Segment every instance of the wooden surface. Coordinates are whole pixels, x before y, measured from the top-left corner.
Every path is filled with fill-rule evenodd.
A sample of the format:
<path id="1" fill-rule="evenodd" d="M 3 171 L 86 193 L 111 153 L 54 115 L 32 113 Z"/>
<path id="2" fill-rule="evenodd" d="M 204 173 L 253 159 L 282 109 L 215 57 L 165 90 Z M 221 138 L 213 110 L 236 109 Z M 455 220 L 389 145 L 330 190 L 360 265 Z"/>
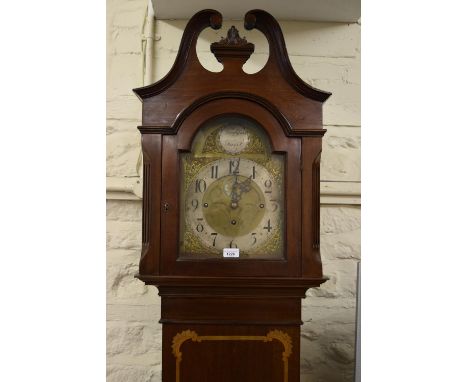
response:
<path id="1" fill-rule="evenodd" d="M 299 381 L 299 369 L 293 365 L 300 363 L 300 335 L 298 327 L 281 326 L 223 325 L 176 325 L 166 325 L 163 335 L 163 368 L 162 377 L 163 381 L 218 382 L 256 382 L 260 381 L 271 382 L 284 382 Z"/>
<path id="2" fill-rule="evenodd" d="M 285 138 L 283 131 L 274 117 L 263 108 L 255 103 L 238 99 L 225 99 L 210 102 L 196 109 L 181 125 L 177 135 L 165 135 L 163 139 L 163 146 L 169 148 L 163 151 L 162 174 L 164 181 L 162 189 L 162 201 L 169 204 L 169 210 L 162 215 L 161 245 L 163 253 L 168 255 L 161 257 L 161 273 L 197 276 L 300 276 L 299 254 L 300 249 L 296 244 L 300 239 L 300 203 L 301 195 L 300 182 L 300 138 Z M 227 111 L 232 115 L 246 115 L 255 116 L 255 120 L 264 127 L 271 140 L 273 150 L 286 156 L 286 187 L 285 192 L 286 206 L 286 245 L 287 259 L 274 261 L 262 260 L 215 259 L 209 260 L 184 260 L 178 259 L 177 255 L 179 236 L 179 192 L 180 188 L 179 161 L 179 154 L 190 150 L 192 140 L 199 126 L 205 121 L 211 119 L 215 116 Z"/>
<path id="3" fill-rule="evenodd" d="M 205 27 L 220 28 L 222 16 L 212 9 L 198 12 L 187 24 L 173 68 L 160 82 L 134 90 L 143 102 L 143 124 L 139 127 L 142 137 L 144 178 L 142 233 L 143 243 L 138 278 L 147 284 L 157 286 L 161 297 L 161 321 L 163 325 L 163 382 L 207 382 L 299 381 L 301 301 L 309 287 L 317 287 L 326 280 L 322 273 L 319 236 L 320 158 L 322 138 L 325 131 L 322 127 L 322 104 L 330 94 L 310 87 L 296 75 L 290 64 L 281 30 L 275 19 L 264 11 L 257 10 L 246 13 L 245 24 L 247 29 L 255 28 L 266 34 L 270 47 L 270 55 L 266 66 L 254 75 L 242 72 L 242 66 L 254 49 L 253 45 L 231 33 L 224 40 L 212 44 L 211 50 L 225 68 L 219 73 L 209 72 L 200 65 L 196 53 L 196 40 Z M 285 156 L 285 254 L 284 260 L 197 259 L 180 259 L 178 255 L 180 174 L 179 169 L 179 155 L 191 150 L 191 143 L 198 129 L 207 121 L 219 115 L 236 115 L 252 119 L 265 129 L 274 152 Z"/>
<path id="4" fill-rule="evenodd" d="M 247 74 L 242 71 L 243 59 L 223 59 L 224 69 L 220 73 L 209 72 L 199 63 L 196 52 L 196 41 L 201 31 L 207 27 L 220 28 L 222 19 L 218 11 L 206 10 L 198 13 L 189 21 L 184 32 L 178 54 L 173 67 L 167 75 L 157 83 L 134 90 L 142 100 L 144 105 L 142 118 L 143 122 L 142 131 L 152 127 L 162 132 L 173 132 L 178 125 L 177 119 L 183 117 L 182 113 L 202 99 L 224 94 L 228 97 L 233 96 L 245 98 L 256 95 L 289 122 L 288 134 L 300 136 L 317 133 L 322 134 L 322 104 L 331 94 L 316 89 L 303 82 L 293 70 L 289 59 L 281 30 L 275 19 L 265 12 L 259 10 L 247 12 L 245 20 L 247 29 L 257 29 L 264 33 L 270 45 L 270 56 L 265 66 L 256 74 Z"/>

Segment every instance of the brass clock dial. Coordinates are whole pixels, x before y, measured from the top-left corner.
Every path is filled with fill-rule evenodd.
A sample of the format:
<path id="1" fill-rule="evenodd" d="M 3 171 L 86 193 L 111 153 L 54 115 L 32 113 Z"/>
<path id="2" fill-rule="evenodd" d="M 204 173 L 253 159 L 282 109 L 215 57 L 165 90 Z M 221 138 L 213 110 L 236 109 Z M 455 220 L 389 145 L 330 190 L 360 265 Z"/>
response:
<path id="1" fill-rule="evenodd" d="M 221 159 L 211 163 L 203 168 L 189 187 L 186 200 L 186 219 L 190 224 L 192 231 L 197 234 L 201 241 L 206 245 L 221 251 L 227 247 L 237 247 L 251 250 L 260 246 L 268 240 L 272 231 L 278 228 L 281 222 L 281 212 L 279 199 L 280 193 L 277 183 L 272 179 L 272 175 L 262 166 L 256 162 L 246 159 Z"/>
<path id="2" fill-rule="evenodd" d="M 267 138 L 261 128 L 250 121 L 239 118 L 229 117 L 216 121 L 201 129 L 195 140 L 193 152 L 183 157 L 182 162 L 183 183 L 182 198 L 183 219 L 181 219 L 181 254 L 192 257 L 222 257 L 223 248 L 239 248 L 241 258 L 282 258 L 284 204 L 283 199 L 283 157 L 279 155 L 272 155 Z"/>

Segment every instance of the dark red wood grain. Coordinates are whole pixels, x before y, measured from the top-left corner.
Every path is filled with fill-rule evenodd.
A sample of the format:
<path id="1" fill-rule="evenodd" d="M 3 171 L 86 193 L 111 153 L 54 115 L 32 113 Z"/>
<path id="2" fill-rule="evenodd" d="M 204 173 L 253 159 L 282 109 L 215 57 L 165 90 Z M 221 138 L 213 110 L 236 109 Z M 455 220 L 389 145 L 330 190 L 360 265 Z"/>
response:
<path id="1" fill-rule="evenodd" d="M 205 10 L 196 14 L 187 24 L 173 68 L 163 79 L 154 84 L 134 90 L 143 103 L 143 115 L 141 127 L 144 167 L 142 235 L 142 250 L 138 278 L 147 284 L 157 286 L 161 297 L 161 321 L 163 325 L 163 382 L 210 382 L 299 381 L 301 301 L 309 287 L 317 287 L 324 282 L 320 252 L 320 156 L 324 131 L 322 124 L 322 104 L 331 94 L 311 87 L 302 81 L 292 69 L 280 27 L 272 16 L 260 9 L 246 13 L 245 24 L 247 29 L 255 28 L 265 34 L 270 46 L 270 54 L 267 64 L 256 74 L 247 74 L 242 71 L 242 66 L 254 49 L 253 45 L 233 34 L 223 41 L 212 44 L 212 51 L 225 68 L 219 73 L 209 72 L 200 65 L 196 53 L 196 41 L 201 31 L 208 27 L 218 29 L 223 21 L 221 15 L 215 10 Z M 253 120 L 263 127 L 275 152 L 285 156 L 285 256 L 283 260 L 181 259 L 178 255 L 180 173 L 179 154 L 191 150 L 191 143 L 198 130 L 206 121 L 220 115 L 239 115 Z M 176 335 L 188 330 L 208 340 L 187 340 L 180 348 L 184 358 L 179 363 L 178 381 L 176 377 L 176 357 L 172 346 Z M 284 346 L 279 339 L 262 340 L 269 333 L 281 333 L 291 340 L 292 353 L 286 357 L 289 365 L 284 369 Z"/>

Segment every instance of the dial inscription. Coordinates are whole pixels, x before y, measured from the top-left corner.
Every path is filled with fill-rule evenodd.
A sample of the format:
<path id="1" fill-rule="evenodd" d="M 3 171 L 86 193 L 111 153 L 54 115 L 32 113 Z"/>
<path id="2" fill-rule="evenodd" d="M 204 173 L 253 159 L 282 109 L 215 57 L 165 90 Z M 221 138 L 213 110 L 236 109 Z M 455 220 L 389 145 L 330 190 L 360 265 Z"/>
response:
<path id="1" fill-rule="evenodd" d="M 219 141 L 222 147 L 227 153 L 231 154 L 235 154 L 239 153 L 244 150 L 247 146 L 249 142 L 249 136 L 246 129 L 242 126 L 238 125 L 230 125 L 223 127 L 219 133 Z"/>

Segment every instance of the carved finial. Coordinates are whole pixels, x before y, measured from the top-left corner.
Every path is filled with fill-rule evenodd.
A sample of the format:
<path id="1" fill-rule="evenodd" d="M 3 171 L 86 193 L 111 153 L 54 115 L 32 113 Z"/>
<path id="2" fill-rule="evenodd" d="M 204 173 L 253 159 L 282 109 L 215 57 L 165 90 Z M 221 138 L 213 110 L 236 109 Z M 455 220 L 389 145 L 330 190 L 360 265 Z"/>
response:
<path id="1" fill-rule="evenodd" d="M 232 60 L 236 60 L 242 64 L 248 59 L 254 50 L 254 45 L 248 42 L 245 37 L 243 38 L 240 37 L 239 32 L 235 26 L 231 26 L 227 33 L 227 36 L 223 38 L 218 42 L 211 44 L 211 50 L 215 55 L 218 61 L 221 62 L 231 59 Z"/>
<path id="2" fill-rule="evenodd" d="M 244 45 L 248 43 L 245 37 L 243 38 L 240 37 L 239 32 L 235 26 L 231 26 L 227 33 L 227 37 L 225 38 L 221 38 L 219 44 L 230 45 Z"/>

